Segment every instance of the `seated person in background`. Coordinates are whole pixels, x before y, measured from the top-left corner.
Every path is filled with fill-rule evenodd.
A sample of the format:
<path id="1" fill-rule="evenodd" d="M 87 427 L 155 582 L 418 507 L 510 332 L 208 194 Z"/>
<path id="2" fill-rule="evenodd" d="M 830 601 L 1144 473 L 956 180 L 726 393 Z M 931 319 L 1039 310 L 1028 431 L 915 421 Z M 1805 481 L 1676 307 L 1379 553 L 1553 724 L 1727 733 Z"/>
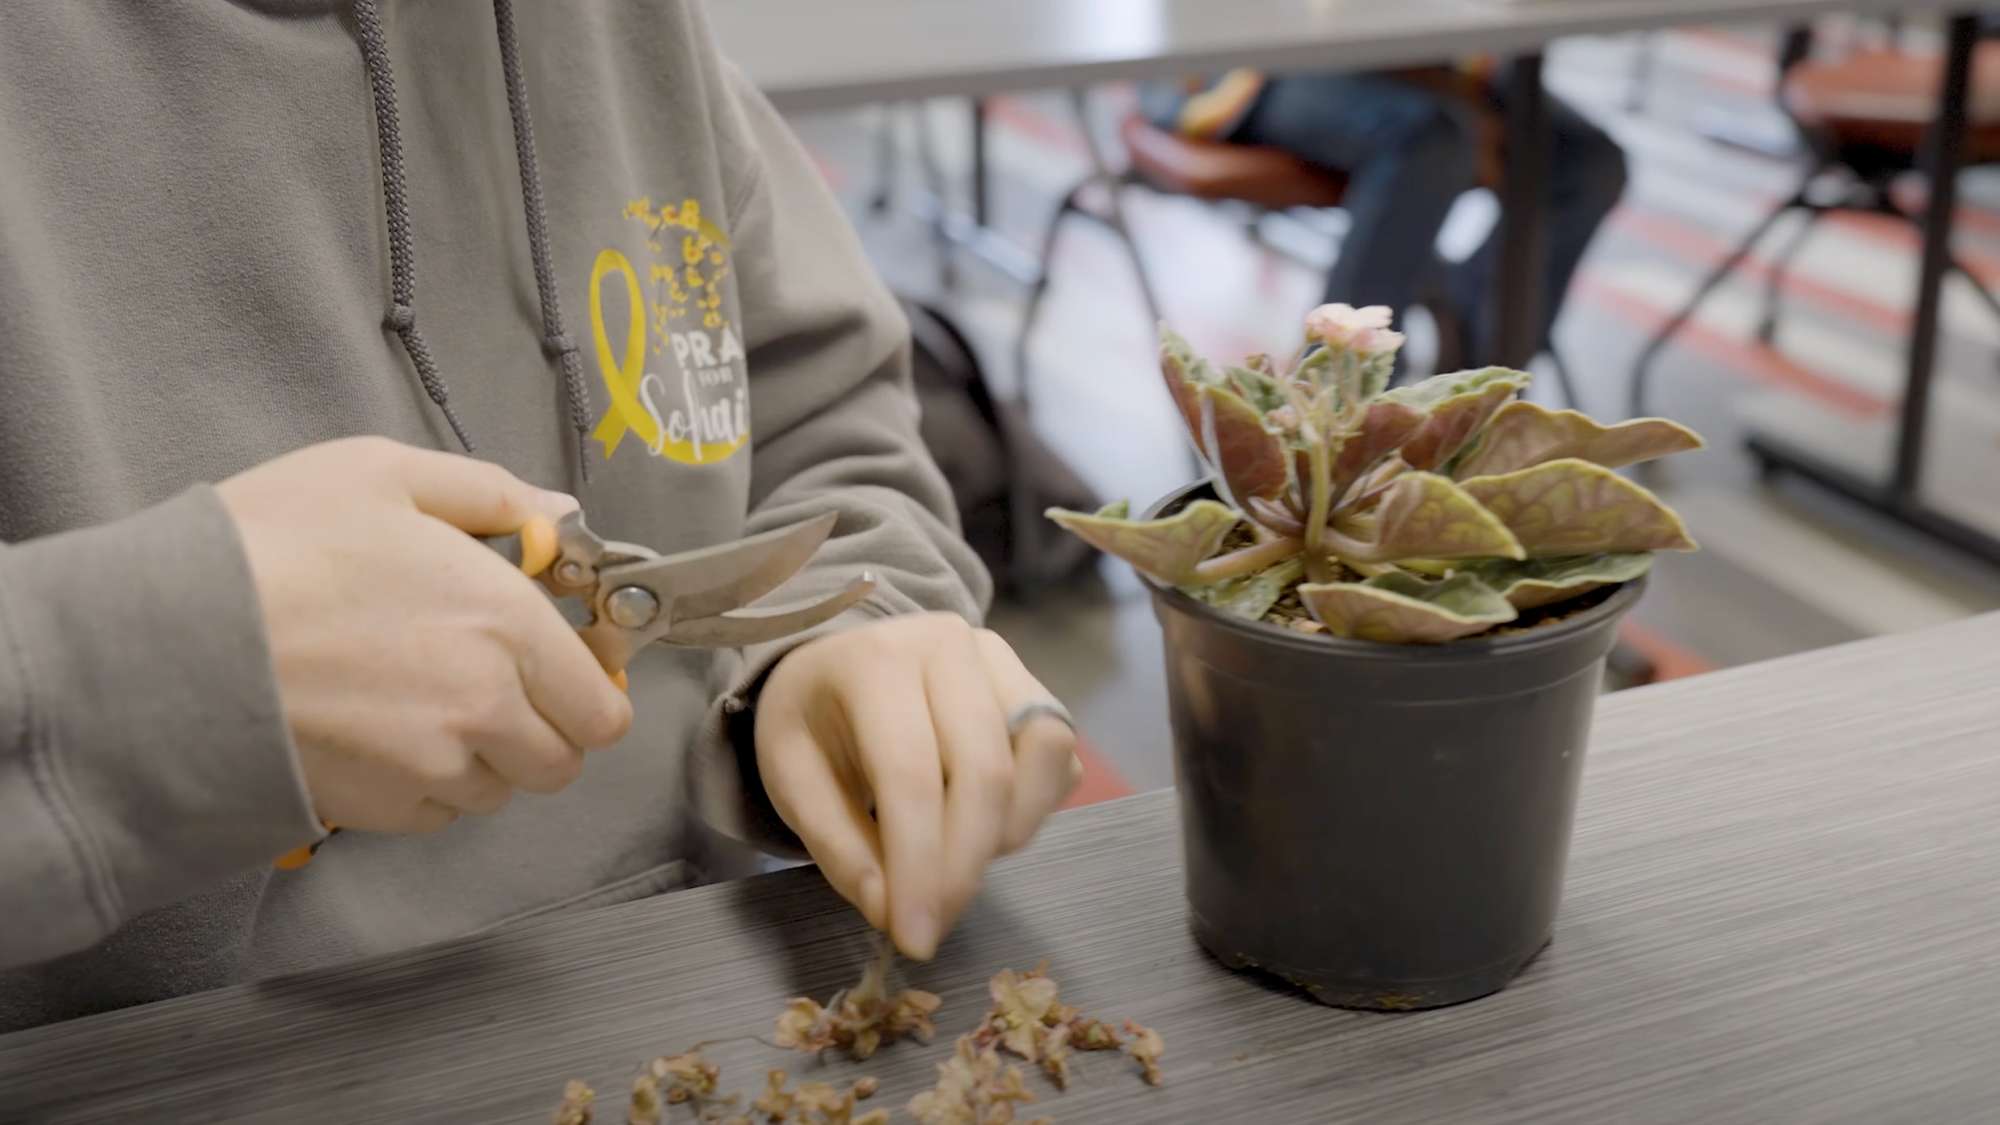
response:
<path id="1" fill-rule="evenodd" d="M 1483 63 L 1462 68 L 1268 77 L 1248 69 L 1183 84 L 1157 83 L 1142 90 L 1142 108 L 1153 125 L 1192 139 L 1275 147 L 1349 177 L 1345 203 L 1353 222 L 1328 281 L 1325 300 L 1408 310 L 1437 262 L 1436 239 L 1457 197 L 1474 186 L 1496 182 L 1499 95 Z M 1626 160 L 1615 142 L 1571 108 L 1553 99 L 1550 109 L 1553 137 L 1544 337 L 1560 311 L 1561 300 L 1593 235 L 1620 198 L 1626 182 Z M 1497 228 L 1475 254 L 1452 270 L 1446 291 L 1470 342 L 1490 339 L 1487 308 L 1500 248 Z"/>

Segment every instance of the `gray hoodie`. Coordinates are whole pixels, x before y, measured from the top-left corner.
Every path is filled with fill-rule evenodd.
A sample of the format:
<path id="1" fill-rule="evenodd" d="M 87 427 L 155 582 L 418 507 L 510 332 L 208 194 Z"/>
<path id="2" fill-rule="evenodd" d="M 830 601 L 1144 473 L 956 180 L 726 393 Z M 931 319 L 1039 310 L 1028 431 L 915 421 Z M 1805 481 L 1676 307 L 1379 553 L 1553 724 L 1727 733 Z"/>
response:
<path id="1" fill-rule="evenodd" d="M 271 860 L 313 834 L 244 557 L 209 483 L 306 444 L 365 432 L 444 449 L 465 442 L 531 482 L 577 493 L 598 532 L 673 552 L 829 511 L 841 512 L 838 537 L 782 597 L 834 588 L 865 564 L 882 578 L 879 594 L 829 627 L 928 608 L 978 615 L 987 581 L 952 527 L 948 491 L 920 445 L 907 371 L 907 327 L 806 155 L 771 109 L 718 54 L 692 0 L 425 0 L 19 0 L 0 21 L 0 1030 L 474 932 L 552 910 L 628 899 L 739 871 L 747 845 L 782 839 L 744 752 L 742 695 L 782 652 L 646 652 L 631 670 L 634 732 L 569 790 L 423 837 L 336 835 L 304 871 L 274 873 Z"/>

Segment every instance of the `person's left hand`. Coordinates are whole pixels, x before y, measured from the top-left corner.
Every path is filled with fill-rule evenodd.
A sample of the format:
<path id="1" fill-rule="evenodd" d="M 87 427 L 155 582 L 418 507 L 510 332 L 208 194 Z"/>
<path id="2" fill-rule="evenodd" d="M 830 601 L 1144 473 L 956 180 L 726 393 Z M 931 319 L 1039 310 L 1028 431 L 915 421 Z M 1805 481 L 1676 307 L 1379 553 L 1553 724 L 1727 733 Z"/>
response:
<path id="1" fill-rule="evenodd" d="M 1046 712 L 1027 720 L 1010 741 L 1007 721 L 1020 707 L 1054 700 L 1000 637 L 947 614 L 886 619 L 811 641 L 782 658 L 760 691 L 755 724 L 756 757 L 771 804 L 819 864 L 829 883 L 908 956 L 926 960 L 976 892 L 989 861 L 1024 846 L 1081 779 L 1074 730 Z"/>

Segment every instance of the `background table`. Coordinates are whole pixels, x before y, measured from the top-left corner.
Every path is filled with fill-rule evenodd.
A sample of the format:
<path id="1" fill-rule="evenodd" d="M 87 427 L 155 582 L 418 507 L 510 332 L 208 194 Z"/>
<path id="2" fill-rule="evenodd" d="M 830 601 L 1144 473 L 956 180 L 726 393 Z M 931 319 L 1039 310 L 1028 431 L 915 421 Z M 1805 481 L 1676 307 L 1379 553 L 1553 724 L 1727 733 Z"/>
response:
<path id="1" fill-rule="evenodd" d="M 1173 794 L 1142 796 L 1060 817 L 1029 852 L 1005 863 L 936 962 L 907 974 L 945 997 L 936 1045 L 896 1044 L 864 1069 L 884 1081 L 880 1104 L 900 1107 L 982 1010 L 988 974 L 1049 958 L 1067 999 L 1102 1017 L 1135 1018 L 1160 1030 L 1168 1043 L 1166 1088 L 1144 1088 L 1121 1057 L 1082 1055 L 1074 1088 L 1033 1107 L 1068 1123 L 1253 1122 L 1954 1122 L 1990 1119 L 2000 1097 L 2000 615 L 1610 697 L 1603 703 L 1587 772 L 1567 895 L 1553 945 L 1508 992 L 1458 1008 L 1400 1016 L 1332 1011 L 1226 971 L 1198 951 L 1184 930 Z M 643 1060 L 711 1038 L 768 1034 L 786 997 L 831 994 L 867 956 L 862 924 L 806 870 L 563 917 L 355 966 L 227 990 L 0 1037 L 0 1120 L 22 1121 L 542 1122 L 573 1076 L 599 1088 L 602 1122 L 621 1122 L 630 1075 Z M 738 1041 L 716 1049 L 727 1089 L 754 1089 L 769 1064 L 838 1080 L 858 1072 Z"/>
<path id="2" fill-rule="evenodd" d="M 782 110 L 800 111 L 942 96 L 975 97 L 1014 90 L 1169 77 L 1244 66 L 1276 71 L 1374 69 L 1433 63 L 1469 54 L 1509 55 L 1508 169 L 1502 189 L 1501 276 L 1543 277 L 1547 125 L 1539 52 L 1557 38 L 1735 21 L 1790 24 L 1836 14 L 1917 15 L 1970 12 L 1964 0 L 1210 0 L 778 0 L 715 0 L 710 15 L 724 49 Z M 1926 227 L 1903 403 L 1886 472 L 1873 476 L 1843 464 L 1840 450 L 1814 450 L 1765 432 L 1753 435 L 1750 449 L 1762 464 L 1798 473 L 1892 518 L 2000 564 L 2000 536 L 1930 507 L 1922 487 L 1942 288 L 1965 130 L 1965 84 L 1974 27 L 1968 15 L 1950 23 L 1949 67 L 1940 91 L 1942 131 L 1929 165 L 1935 208 Z M 1496 293 L 1495 336 L 1482 351 L 1487 360 L 1525 366 L 1540 348 L 1542 295 L 1536 286 L 1510 285 Z M 987 230 L 938 218 L 939 234 L 966 242 L 1005 272 L 1030 283 L 1040 266 Z"/>
<path id="3" fill-rule="evenodd" d="M 1373 69 L 1439 62 L 1461 54 L 1530 54 L 1557 38 L 1732 21 L 1786 23 L 1833 14 L 1928 13 L 1963 7 L 1948 0 L 1395 0 L 1006 0 L 841 0 L 711 0 L 707 9 L 723 48 L 783 111 L 803 111 L 927 97 L 966 96 L 1172 76 L 1246 65 L 1271 70 Z"/>

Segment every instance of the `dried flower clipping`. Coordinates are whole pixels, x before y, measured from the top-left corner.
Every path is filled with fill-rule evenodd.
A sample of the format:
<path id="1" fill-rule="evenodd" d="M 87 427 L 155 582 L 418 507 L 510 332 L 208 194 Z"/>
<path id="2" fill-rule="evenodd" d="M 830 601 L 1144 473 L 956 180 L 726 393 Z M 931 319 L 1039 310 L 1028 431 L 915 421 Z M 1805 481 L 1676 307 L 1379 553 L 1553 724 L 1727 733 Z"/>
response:
<path id="1" fill-rule="evenodd" d="M 1123 1049 L 1139 1066 L 1148 1084 L 1161 1085 L 1164 1044 L 1159 1034 L 1128 1019 L 1123 1035 L 1059 999 L 1059 988 L 1044 964 L 1027 971 L 1004 970 L 988 980 L 992 1005 L 973 1031 L 956 1041 L 950 1059 L 938 1065 L 935 1085 L 911 1099 L 907 1109 L 920 1125 L 1013 1125 L 1018 1106 L 1034 1101 L 1021 1067 L 1003 1062 L 1002 1051 L 1036 1064 L 1059 1090 L 1071 1084 L 1074 1052 Z M 739 1112 L 742 1094 L 716 1097 L 721 1069 L 698 1050 L 653 1059 L 633 1081 L 627 1125 L 666 1125 L 668 1105 L 688 1104 L 700 1125 L 889 1125 L 892 1116 L 886 1108 L 857 1113 L 857 1103 L 880 1092 L 873 1076 L 858 1076 L 844 1091 L 827 1082 L 810 1082 L 788 1090 L 789 1075 L 782 1069 L 768 1070 L 764 1091 L 749 1104 L 755 1115 Z M 886 947 L 854 986 L 835 995 L 825 1007 L 805 997 L 791 1001 L 777 1020 L 777 1046 L 815 1052 L 839 1047 L 856 1059 L 868 1058 L 882 1045 L 906 1036 L 928 1042 L 940 999 L 927 991 L 907 990 L 890 997 L 886 984 L 891 955 Z M 554 1119 L 556 1125 L 590 1125 L 594 1093 L 584 1082 L 570 1081 Z M 1054 1125 L 1050 1118 L 1038 1117 L 1026 1125 Z"/>
<path id="2" fill-rule="evenodd" d="M 665 1095 L 667 1104 L 681 1104 L 691 1100 L 698 1101 L 712 1096 L 716 1091 L 720 1073 L 720 1067 L 707 1061 L 699 1050 L 679 1055 L 658 1057 L 647 1068 L 649 1076 L 656 1081 L 669 1082 Z"/>
<path id="3" fill-rule="evenodd" d="M 1014 1120 L 1014 1105 L 1035 1100 L 1026 1088 L 1018 1066 L 1003 1066 L 993 1045 L 980 1046 L 971 1034 L 956 1041 L 953 1058 L 938 1066 L 939 1077 L 933 1088 L 916 1095 L 907 1108 L 921 1125 L 1006 1125 Z"/>
<path id="4" fill-rule="evenodd" d="M 1147 1083 L 1154 1086 L 1162 1086 L 1163 1078 L 1157 1062 L 1164 1052 L 1164 1042 L 1157 1032 L 1127 1019 L 1123 1027 L 1131 1038 L 1124 1049 L 1141 1065 Z"/>
<path id="5" fill-rule="evenodd" d="M 753 1101 L 752 1106 L 757 1112 L 766 1116 L 773 1122 L 781 1122 L 789 1118 L 794 1102 L 794 1096 L 786 1091 L 787 1072 L 773 1068 L 767 1074 L 766 1092 Z"/>
<path id="6" fill-rule="evenodd" d="M 834 996 L 825 1007 L 809 998 L 794 998 L 777 1019 L 775 1041 L 780 1046 L 813 1053 L 839 1047 L 857 1061 L 869 1059 L 884 1044 L 906 1037 L 928 1043 L 936 1031 L 932 1019 L 941 1002 L 935 994 L 911 988 L 889 997 L 886 982 L 893 953 L 885 946 L 856 985 Z"/>
<path id="7" fill-rule="evenodd" d="M 664 1107 L 657 1079 L 650 1074 L 642 1072 L 634 1079 L 627 1117 L 628 1125 L 660 1125 L 664 1111 Z"/>
<path id="8" fill-rule="evenodd" d="M 589 1125 L 592 1114 L 591 1108 L 594 1101 L 594 1092 L 590 1086 L 578 1080 L 569 1080 L 565 1086 L 562 1100 L 552 1119 L 555 1125 Z"/>

